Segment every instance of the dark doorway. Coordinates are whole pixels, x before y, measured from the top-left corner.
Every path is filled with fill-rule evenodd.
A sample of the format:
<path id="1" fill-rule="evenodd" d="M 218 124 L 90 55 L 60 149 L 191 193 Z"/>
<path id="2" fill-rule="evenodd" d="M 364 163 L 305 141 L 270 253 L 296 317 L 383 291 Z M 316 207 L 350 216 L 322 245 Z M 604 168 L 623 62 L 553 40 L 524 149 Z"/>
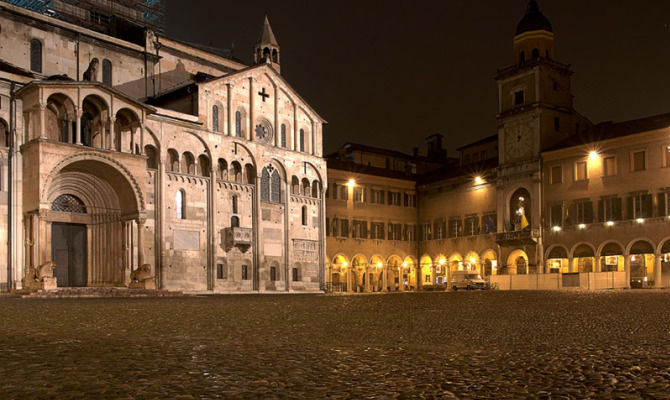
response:
<path id="1" fill-rule="evenodd" d="M 57 285 L 60 287 L 65 287 L 86 286 L 87 277 L 86 264 L 86 226 L 80 224 L 52 223 L 52 259 L 56 264 L 55 275 L 57 279 Z"/>

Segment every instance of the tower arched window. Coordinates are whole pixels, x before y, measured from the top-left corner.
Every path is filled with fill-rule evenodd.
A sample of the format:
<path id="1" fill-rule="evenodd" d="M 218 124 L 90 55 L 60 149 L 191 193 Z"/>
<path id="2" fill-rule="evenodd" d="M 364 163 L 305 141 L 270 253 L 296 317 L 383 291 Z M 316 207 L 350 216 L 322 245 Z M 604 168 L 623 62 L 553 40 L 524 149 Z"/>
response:
<path id="1" fill-rule="evenodd" d="M 280 145 L 282 148 L 286 148 L 286 126 L 285 124 L 281 124 L 280 135 Z"/>
<path id="2" fill-rule="evenodd" d="M 277 49 L 273 49 L 272 52 L 272 62 L 274 63 L 278 63 L 278 53 Z"/>
<path id="3" fill-rule="evenodd" d="M 233 214 L 237 214 L 238 212 L 238 196 L 233 196 L 232 199 L 232 212 Z"/>
<path id="4" fill-rule="evenodd" d="M 112 64 L 110 60 L 106 59 L 104 59 L 102 63 L 102 81 L 104 85 L 111 87 L 112 85 Z"/>
<path id="5" fill-rule="evenodd" d="M 219 109 L 217 105 L 213 105 L 212 108 L 212 129 L 215 133 L 219 131 Z"/>
<path id="6" fill-rule="evenodd" d="M 177 219 L 186 219 L 186 211 L 185 213 L 186 205 L 185 192 L 181 189 L 177 191 L 175 200 L 176 216 Z"/>
<path id="7" fill-rule="evenodd" d="M 235 135 L 236 137 L 240 137 L 242 136 L 242 132 L 241 123 L 242 125 L 241 117 L 241 113 L 240 111 L 236 111 L 235 116 Z"/>
<path id="8" fill-rule="evenodd" d="M 263 170 L 261 174 L 261 178 L 260 185 L 261 185 L 260 190 L 261 201 L 268 202 L 270 201 L 269 187 L 270 185 L 270 175 L 268 169 L 269 168 L 263 168 Z"/>
<path id="9" fill-rule="evenodd" d="M 237 216 L 232 216 L 231 219 L 231 227 L 235 228 L 240 226 L 239 219 L 239 217 Z"/>
<path id="10" fill-rule="evenodd" d="M 302 226 L 307 226 L 307 208 L 306 206 L 302 206 L 301 215 Z"/>
<path id="11" fill-rule="evenodd" d="M 304 129 L 301 128 L 299 131 L 299 150 L 300 152 L 304 152 L 305 150 L 305 134 Z"/>
<path id="12" fill-rule="evenodd" d="M 36 71 L 34 72 L 42 73 L 42 43 L 37 39 L 32 39 L 30 42 L 30 67 L 31 71 Z"/>

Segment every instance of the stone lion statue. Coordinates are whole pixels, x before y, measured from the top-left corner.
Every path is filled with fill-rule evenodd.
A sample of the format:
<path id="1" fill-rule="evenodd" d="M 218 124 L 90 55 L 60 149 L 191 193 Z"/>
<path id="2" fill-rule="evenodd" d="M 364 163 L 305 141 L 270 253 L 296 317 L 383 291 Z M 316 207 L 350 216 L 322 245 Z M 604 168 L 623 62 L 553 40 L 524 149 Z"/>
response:
<path id="1" fill-rule="evenodd" d="M 85 72 L 84 70 L 83 76 L 83 80 L 86 81 L 97 81 L 97 73 L 99 65 L 99 62 L 97 58 L 93 58 L 90 62 L 88 67 Z"/>
<path id="2" fill-rule="evenodd" d="M 54 269 L 56 268 L 56 264 L 52 261 L 48 261 L 40 265 L 35 268 L 35 280 L 40 282 L 44 280 L 44 278 L 53 278 L 54 274 Z"/>
<path id="3" fill-rule="evenodd" d="M 153 278 L 152 274 L 151 273 L 151 265 L 149 264 L 143 264 L 142 266 L 131 273 L 130 280 L 133 282 L 140 282 Z"/>

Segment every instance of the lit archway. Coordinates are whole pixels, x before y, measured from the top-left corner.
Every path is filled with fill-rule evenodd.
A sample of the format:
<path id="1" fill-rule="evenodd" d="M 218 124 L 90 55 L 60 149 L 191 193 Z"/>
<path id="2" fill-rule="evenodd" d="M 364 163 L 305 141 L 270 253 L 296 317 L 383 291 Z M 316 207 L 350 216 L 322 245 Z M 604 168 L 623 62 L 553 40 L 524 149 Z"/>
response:
<path id="1" fill-rule="evenodd" d="M 569 266 L 568 251 L 564 246 L 560 245 L 554 245 L 548 249 L 546 257 L 546 269 L 548 273 L 556 273 L 569 272 Z"/>
<path id="2" fill-rule="evenodd" d="M 433 285 L 435 281 L 434 276 L 433 266 L 433 262 L 430 256 L 425 255 L 420 258 L 420 267 L 422 283 L 422 286 L 428 286 Z"/>
<path id="3" fill-rule="evenodd" d="M 520 249 L 516 249 L 510 253 L 507 259 L 507 273 L 512 275 L 513 274 L 528 274 L 528 256 L 525 251 Z"/>

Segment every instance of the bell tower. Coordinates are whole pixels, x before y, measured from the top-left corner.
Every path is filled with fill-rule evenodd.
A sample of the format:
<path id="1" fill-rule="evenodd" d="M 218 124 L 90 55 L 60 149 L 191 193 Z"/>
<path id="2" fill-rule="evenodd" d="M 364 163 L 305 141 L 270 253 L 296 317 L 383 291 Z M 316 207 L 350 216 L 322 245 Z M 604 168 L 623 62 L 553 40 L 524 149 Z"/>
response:
<path id="1" fill-rule="evenodd" d="M 264 63 L 271 64 L 276 71 L 280 73 L 280 47 L 278 41 L 277 41 L 270 25 L 268 18 L 266 14 L 261 33 L 254 47 L 254 63 L 255 65 Z"/>

